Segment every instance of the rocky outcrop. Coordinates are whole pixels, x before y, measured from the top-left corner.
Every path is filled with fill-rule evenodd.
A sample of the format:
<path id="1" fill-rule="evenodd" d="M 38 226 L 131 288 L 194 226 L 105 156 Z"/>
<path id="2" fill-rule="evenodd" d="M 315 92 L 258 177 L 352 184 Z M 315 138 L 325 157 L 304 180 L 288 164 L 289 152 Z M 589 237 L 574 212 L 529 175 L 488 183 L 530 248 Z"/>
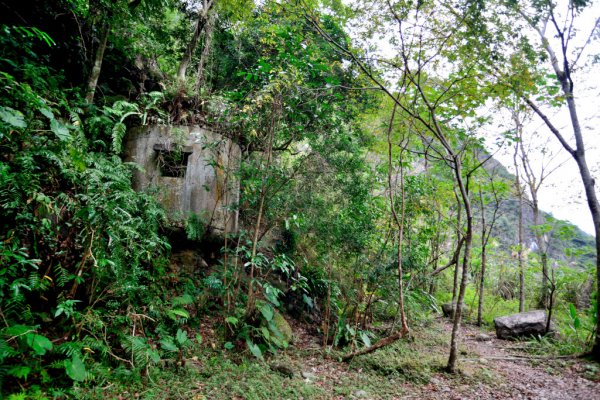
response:
<path id="1" fill-rule="evenodd" d="M 446 318 L 447 317 L 451 318 L 453 314 L 456 307 L 456 303 L 452 302 L 450 303 L 446 303 L 442 305 L 442 308 L 443 314 Z M 462 313 L 463 317 L 468 311 L 468 309 L 463 303 L 462 308 Z"/>
<path id="2" fill-rule="evenodd" d="M 497 337 L 500 339 L 509 339 L 521 337 L 542 335 L 546 335 L 546 327 L 547 315 L 545 310 L 535 310 L 533 311 L 525 312 L 497 318 L 494 321 Z"/>

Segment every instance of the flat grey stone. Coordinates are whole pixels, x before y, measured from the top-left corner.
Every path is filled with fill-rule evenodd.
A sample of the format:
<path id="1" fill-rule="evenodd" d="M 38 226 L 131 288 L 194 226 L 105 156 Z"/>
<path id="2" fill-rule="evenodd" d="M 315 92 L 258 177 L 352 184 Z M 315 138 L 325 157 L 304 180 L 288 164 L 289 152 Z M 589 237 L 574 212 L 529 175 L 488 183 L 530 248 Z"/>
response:
<path id="1" fill-rule="evenodd" d="M 532 311 L 496 318 L 494 322 L 496 330 L 496 334 L 499 339 L 509 339 L 527 336 L 545 335 L 547 315 L 545 310 L 536 310 Z"/>
<path id="2" fill-rule="evenodd" d="M 306 371 L 302 371 L 301 374 L 301 375 L 304 379 L 311 380 L 315 380 L 317 379 L 317 375 L 311 372 Z"/>

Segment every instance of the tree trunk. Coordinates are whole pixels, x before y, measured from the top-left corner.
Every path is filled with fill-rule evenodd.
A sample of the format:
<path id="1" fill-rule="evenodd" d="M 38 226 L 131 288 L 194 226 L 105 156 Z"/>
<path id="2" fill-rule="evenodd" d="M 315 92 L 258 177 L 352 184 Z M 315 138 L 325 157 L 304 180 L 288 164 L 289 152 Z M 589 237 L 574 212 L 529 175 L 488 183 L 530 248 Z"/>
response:
<path id="1" fill-rule="evenodd" d="M 396 210 L 394 195 L 394 188 L 392 182 L 393 169 L 392 154 L 392 144 L 391 135 L 397 107 L 397 103 L 394 104 L 387 132 L 388 148 L 388 184 L 390 205 L 393 217 L 398 229 L 397 264 L 399 291 L 399 308 L 401 324 L 400 336 L 408 334 L 409 330 L 406 318 L 404 306 L 403 277 L 402 252 L 404 225 L 405 203 L 404 170 L 402 164 L 402 160 L 400 160 L 400 180 L 401 202 L 401 214 L 399 217 Z M 403 137 L 400 146 L 401 148 L 400 159 L 405 149 L 404 139 Z"/>
<path id="2" fill-rule="evenodd" d="M 259 200 L 259 207 L 256 222 L 254 228 L 251 253 L 250 266 L 250 277 L 248 286 L 246 312 L 246 317 L 250 317 L 254 312 L 255 303 L 254 286 L 254 280 L 256 265 L 255 260 L 257 253 L 261 221 L 264 213 L 265 201 L 268 189 L 268 184 L 267 180 L 269 175 L 269 171 L 272 162 L 273 146 L 275 131 L 276 118 L 275 115 L 275 110 L 272 110 L 271 123 L 268 134 L 267 157 L 265 169 L 262 179 Z M 279 107 L 273 107 L 277 109 Z"/>
<path id="3" fill-rule="evenodd" d="M 198 11 L 198 19 L 197 19 L 192 37 L 186 48 L 184 55 L 179 65 L 177 73 L 177 81 L 181 83 L 185 82 L 187 70 L 191 61 L 194 52 L 201 34 L 204 29 L 206 22 L 206 17 L 202 9 Z"/>
<path id="4" fill-rule="evenodd" d="M 520 143 L 518 141 L 515 146 L 514 158 L 515 176 L 515 185 L 517 193 L 518 203 L 518 243 L 517 252 L 519 276 L 519 312 L 524 312 L 525 296 L 525 280 L 524 273 L 523 252 L 524 242 L 523 213 L 523 191 L 521 186 L 519 166 L 517 160 L 517 155 Z M 515 118 L 517 130 L 521 129 L 520 121 Z"/>
<path id="5" fill-rule="evenodd" d="M 457 240 L 457 249 L 461 247 L 461 239 L 462 234 L 461 229 L 461 219 L 462 207 L 460 199 L 456 191 L 456 188 L 454 188 L 454 192 L 457 204 L 456 232 Z M 458 293 L 459 280 L 460 264 L 459 260 L 460 258 L 460 249 L 457 260 L 455 265 L 453 281 L 452 304 L 456 304 L 456 300 Z M 451 317 L 454 318 L 454 315 Z"/>
<path id="6" fill-rule="evenodd" d="M 101 35 L 99 39 L 99 44 L 95 55 L 94 64 L 88 80 L 87 90 L 85 99 L 87 104 L 92 104 L 94 100 L 95 93 L 97 85 L 101 71 L 103 60 L 105 50 L 107 46 L 107 41 L 110 29 L 110 24 L 104 24 L 102 28 Z"/>
<path id="7" fill-rule="evenodd" d="M 563 92 L 567 105 L 573 130 L 576 146 L 572 148 L 560 131 L 555 127 L 547 116 L 531 100 L 524 96 L 524 100 L 543 121 L 564 148 L 575 160 L 579 169 L 585 191 L 588 204 L 594 225 L 596 244 L 596 271 L 597 293 L 600 293 L 600 205 L 595 190 L 595 182 L 591 175 L 585 156 L 585 145 L 583 139 L 583 135 L 577 112 L 573 90 L 574 85 L 571 76 L 571 65 L 568 59 L 567 49 L 566 45 L 561 46 L 561 52 L 562 64 L 559 60 L 543 30 L 536 26 L 536 21 L 524 17 L 527 21 L 540 35 L 541 43 L 548 55 L 551 64 Z M 591 355 L 600 362 L 600 306 L 597 311 L 596 336 Z M 545 22 L 551 21 L 562 44 L 566 42 L 565 34 L 571 34 L 561 29 L 553 14 L 553 4 L 548 3 L 550 13 Z"/>
<path id="8" fill-rule="evenodd" d="M 440 250 L 441 223 L 441 212 L 438 211 L 437 220 L 436 233 L 434 241 L 433 252 L 433 271 L 437 270 L 439 264 Z M 428 293 L 433 296 L 435 292 L 436 284 L 436 280 L 435 276 L 431 276 L 429 286 Z"/>
<path id="9" fill-rule="evenodd" d="M 556 287 L 554 269 L 552 271 L 552 278 L 550 281 L 550 289 L 548 297 L 548 314 L 546 324 L 545 332 L 546 334 L 550 332 L 553 313 L 554 303 L 554 297 L 556 289 Z"/>
<path id="10" fill-rule="evenodd" d="M 541 308 L 545 308 L 549 307 L 549 282 L 547 250 L 547 245 L 544 239 L 544 235 L 537 230 L 535 230 L 536 245 L 538 246 L 537 252 L 540 257 L 540 261 L 542 270 L 542 278 L 541 293 L 538 305 Z M 529 184 L 532 197 L 532 209 L 534 221 L 534 226 L 539 226 L 542 224 L 537 195 L 537 190 L 534 185 Z"/>
<path id="11" fill-rule="evenodd" d="M 481 257 L 481 274 L 479 288 L 479 300 L 478 305 L 477 324 L 478 326 L 482 326 L 483 303 L 484 303 L 484 292 L 485 278 L 487 258 L 486 252 L 486 248 L 483 246 Z"/>
<path id="12" fill-rule="evenodd" d="M 346 362 L 357 356 L 367 354 L 372 352 L 380 348 L 393 343 L 403 337 L 403 332 L 401 331 L 387 337 L 380 340 L 373 345 L 353 352 L 346 355 L 342 356 L 342 361 Z"/>
<path id="13" fill-rule="evenodd" d="M 486 235 L 486 226 L 485 211 L 483 197 L 480 190 L 480 201 L 482 217 L 481 226 L 481 273 L 479 285 L 478 314 L 477 312 L 477 325 L 482 326 L 483 303 L 484 299 L 484 288 L 486 267 L 487 257 L 486 250 L 487 246 Z"/>
<path id="14" fill-rule="evenodd" d="M 194 85 L 194 94 L 197 96 L 199 92 L 204 85 L 206 79 L 206 75 L 205 66 L 210 55 L 212 39 L 214 27 L 214 22 L 212 16 L 208 16 L 204 30 L 204 42 L 200 60 L 198 65 L 196 81 Z"/>
<path id="15" fill-rule="evenodd" d="M 471 253 L 473 231 L 472 233 L 473 219 L 470 201 L 467 188 L 463 180 L 461 162 L 457 155 L 453 155 L 454 170 L 456 181 L 460 190 L 461 197 L 466 216 L 466 229 L 464 251 L 463 257 L 462 274 L 458 298 L 455 309 L 450 349 L 450 353 L 448 361 L 447 370 L 451 373 L 455 373 L 457 368 L 459 333 L 462 315 L 462 310 L 468 277 L 468 269 Z"/>
<path id="16" fill-rule="evenodd" d="M 589 208 L 591 212 L 595 230 L 596 252 L 596 286 L 597 293 L 600 293 L 600 207 L 594 186 L 595 186 L 595 182 L 589 171 L 583 150 L 583 144 L 581 150 L 577 155 L 576 159 L 583 181 Z M 595 341 L 592 350 L 592 355 L 596 361 L 600 361 L 600 307 L 597 307 L 597 320 Z M 581 131 L 579 130 L 579 136 L 581 139 Z M 579 123 L 575 124 L 579 128 Z"/>

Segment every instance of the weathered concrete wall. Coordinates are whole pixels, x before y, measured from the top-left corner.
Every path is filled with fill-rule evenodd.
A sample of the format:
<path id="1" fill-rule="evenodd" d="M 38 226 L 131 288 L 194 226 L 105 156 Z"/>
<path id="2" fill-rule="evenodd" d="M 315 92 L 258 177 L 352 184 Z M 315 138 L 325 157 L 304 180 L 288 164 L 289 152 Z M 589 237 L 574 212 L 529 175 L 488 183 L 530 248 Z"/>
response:
<path id="1" fill-rule="evenodd" d="M 197 126 L 154 126 L 133 127 L 128 133 L 125 139 L 125 160 L 139 164 L 144 170 L 134 172 L 133 186 L 135 190 L 143 190 L 156 187 L 159 200 L 173 219 L 187 218 L 191 213 L 199 214 L 213 231 L 223 231 L 226 227 L 229 232 L 238 231 L 238 210 L 231 211 L 229 207 L 238 203 L 239 195 L 239 184 L 235 173 L 238 169 L 241 152 L 239 146 L 226 137 Z M 183 177 L 164 176 L 160 164 L 169 150 L 188 153 L 187 166 Z"/>

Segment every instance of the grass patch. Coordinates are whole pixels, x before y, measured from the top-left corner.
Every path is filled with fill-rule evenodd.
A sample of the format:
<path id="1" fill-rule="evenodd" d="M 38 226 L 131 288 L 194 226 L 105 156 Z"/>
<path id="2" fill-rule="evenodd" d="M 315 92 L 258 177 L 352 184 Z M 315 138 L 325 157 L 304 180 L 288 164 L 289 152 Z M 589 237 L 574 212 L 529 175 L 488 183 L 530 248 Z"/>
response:
<path id="1" fill-rule="evenodd" d="M 397 378 L 404 381 L 422 384 L 428 383 L 432 375 L 439 370 L 445 364 L 446 349 L 449 339 L 448 333 L 443 331 L 439 325 L 431 325 L 426 328 L 422 327 L 414 328 L 413 333 L 413 339 L 407 340 L 400 340 L 373 353 L 357 357 L 351 363 L 352 368 L 374 373 L 381 376 Z"/>
<path id="2" fill-rule="evenodd" d="M 104 388 L 82 389 L 78 392 L 78 398 L 85 399 L 130 398 L 155 399 L 192 399 L 196 400 L 213 399 L 229 399 L 233 398 L 255 400 L 284 398 L 324 399 L 328 397 L 322 389 L 310 383 L 304 381 L 300 376 L 289 378 L 271 370 L 267 364 L 257 361 L 247 360 L 237 363 L 219 354 L 205 354 L 189 366 L 177 369 L 171 368 L 150 368 L 148 375 L 124 386 L 122 379 L 115 380 L 114 384 L 106 384 Z"/>

